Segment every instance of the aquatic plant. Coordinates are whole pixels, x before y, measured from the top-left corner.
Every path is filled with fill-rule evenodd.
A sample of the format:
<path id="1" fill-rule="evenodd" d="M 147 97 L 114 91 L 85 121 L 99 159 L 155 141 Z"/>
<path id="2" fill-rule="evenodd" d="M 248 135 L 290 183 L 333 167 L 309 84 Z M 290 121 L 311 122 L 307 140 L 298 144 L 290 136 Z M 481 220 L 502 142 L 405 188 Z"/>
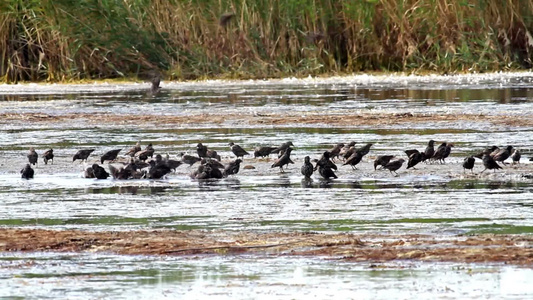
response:
<path id="1" fill-rule="evenodd" d="M 221 77 L 250 78 L 314 75 L 366 71 L 429 71 L 444 72 L 489 71 L 524 68 L 530 68 L 533 48 L 533 0 L 511 0 L 505 1 L 387 0 L 346 1 L 324 0 L 232 0 L 228 1 L 204 0 L 53 0 L 4 0 L 0 4 L 0 79 L 11 83 L 21 80 L 45 80 L 52 81 L 89 78 L 142 77 L 155 68 L 165 71 L 168 78 L 191 79 Z"/>

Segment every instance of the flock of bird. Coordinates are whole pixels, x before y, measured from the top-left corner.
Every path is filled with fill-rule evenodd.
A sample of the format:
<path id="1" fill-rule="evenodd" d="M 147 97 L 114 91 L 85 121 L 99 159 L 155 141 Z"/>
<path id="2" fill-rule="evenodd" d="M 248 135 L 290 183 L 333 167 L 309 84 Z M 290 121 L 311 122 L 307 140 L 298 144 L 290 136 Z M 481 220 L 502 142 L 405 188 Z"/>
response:
<path id="1" fill-rule="evenodd" d="M 237 158 L 226 165 L 221 164 L 221 158 L 218 152 L 199 142 L 196 147 L 197 156 L 181 153 L 179 160 L 170 159 L 167 153 L 164 158 L 161 154 L 154 155 L 155 151 L 151 143 L 144 148 L 138 143 L 124 154 L 129 157 L 128 163 L 115 163 L 122 149 L 109 150 L 100 157 L 100 165 L 109 162 L 108 166 L 109 172 L 103 167 L 95 163 L 85 169 L 84 178 L 106 179 L 110 177 L 121 180 L 134 179 L 159 179 L 176 170 L 180 165 L 185 164 L 191 166 L 199 162 L 199 167 L 190 174 L 193 179 L 219 179 L 238 173 L 244 156 L 252 155 L 240 146 L 229 142 L 230 150 Z M 351 166 L 355 170 L 357 166 L 370 151 L 373 144 L 369 143 L 357 148 L 355 141 L 347 144 L 342 143 L 336 144 L 332 149 L 323 152 L 320 158 L 311 160 L 309 156 L 305 157 L 300 171 L 307 180 L 317 171 L 323 179 L 338 178 L 335 173 L 338 169 L 335 161 Z M 443 142 L 435 149 L 435 140 L 430 140 L 424 151 L 413 149 L 404 151 L 407 157 L 399 158 L 394 155 L 379 155 L 374 161 L 374 171 L 379 168 L 388 170 L 397 176 L 397 172 L 404 164 L 407 159 L 407 169 L 414 168 L 421 162 L 444 164 L 454 145 L 450 143 Z M 519 163 L 521 156 L 520 152 L 511 146 L 500 148 L 495 145 L 479 153 L 466 157 L 462 165 L 465 170 L 473 170 L 477 158 L 481 160 L 485 169 L 481 171 L 503 169 L 499 162 L 503 164 L 510 157 L 514 163 Z M 256 147 L 253 152 L 254 158 L 264 158 L 276 153 L 278 157 L 270 168 L 279 168 L 280 172 L 284 172 L 284 167 L 294 163 L 290 156 L 294 148 L 293 142 L 289 141 L 276 147 L 272 146 Z M 37 164 L 39 155 L 32 146 L 27 155 L 29 163 L 20 171 L 23 179 L 32 179 L 35 173 L 31 166 Z M 83 149 L 74 154 L 73 161 L 85 162 L 96 149 Z M 53 149 L 49 149 L 42 154 L 44 164 L 53 163 L 54 157 Z"/>

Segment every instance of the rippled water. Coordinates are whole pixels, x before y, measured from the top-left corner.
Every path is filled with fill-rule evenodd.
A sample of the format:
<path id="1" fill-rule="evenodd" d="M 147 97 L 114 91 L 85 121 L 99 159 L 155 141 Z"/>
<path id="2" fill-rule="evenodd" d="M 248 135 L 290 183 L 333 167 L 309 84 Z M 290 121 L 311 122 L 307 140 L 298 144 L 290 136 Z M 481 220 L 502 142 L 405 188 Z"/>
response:
<path id="1" fill-rule="evenodd" d="M 137 124 L 117 125 L 102 124 L 89 126 L 74 119 L 58 125 L 25 122 L 3 123 L 0 132 L 0 226 L 58 229 L 121 230 L 162 228 L 179 229 L 222 229 L 226 230 L 356 232 L 378 234 L 424 233 L 437 236 L 478 233 L 533 233 L 533 184 L 519 175 L 491 174 L 484 176 L 462 176 L 460 163 L 466 155 L 491 145 L 512 145 L 522 150 L 524 158 L 520 167 L 524 172 L 533 172 L 527 158 L 533 155 L 533 128 L 495 125 L 472 121 L 452 123 L 434 122 L 399 125 L 329 127 L 324 125 L 236 126 L 230 120 L 219 126 L 187 124 L 179 127 Z M 530 276 L 531 270 L 497 265 L 425 264 L 413 265 L 393 264 L 385 269 L 375 270 L 368 266 L 318 258 L 220 257 L 180 258 L 129 257 L 95 254 L 3 254 L 0 258 L 0 287 L 0 296 L 91 298 L 105 297 L 141 298 L 155 289 L 160 296 L 175 293 L 195 299 L 207 295 L 225 298 L 259 298 L 274 294 L 278 298 L 295 298 L 302 294 L 328 298 L 346 293 L 363 298 L 410 298 L 414 295 L 453 297 L 519 297 L 533 294 L 530 288 L 516 289 L 509 278 Z M 335 114 L 396 112 L 533 116 L 533 73 L 449 77 L 443 76 L 416 77 L 360 76 L 343 78 L 233 82 L 163 83 L 163 92 L 156 97 L 148 97 L 146 84 L 42 85 L 0 86 L 0 113 L 44 113 L 52 115 L 83 113 L 174 115 L 237 112 L 248 114 L 327 111 Z M 277 145 L 289 140 L 295 143 L 294 159 L 296 163 L 285 175 L 268 168 L 268 163 L 247 158 L 244 163 L 258 166 L 255 170 L 243 170 L 236 176 L 216 182 L 199 183 L 187 177 L 190 170 L 183 166 L 167 179 L 156 181 L 143 180 L 123 182 L 110 180 L 99 181 L 80 178 L 83 166 L 70 160 L 77 148 L 95 147 L 97 155 L 113 148 L 129 148 L 138 140 L 153 143 L 159 153 L 192 152 L 199 141 L 218 151 L 227 161 L 231 155 L 227 145 L 230 140 L 248 149 L 265 144 Z M 315 177 L 312 183 L 303 182 L 298 170 L 305 155 L 316 157 L 337 142 L 375 143 L 370 155 L 391 154 L 402 155 L 402 150 L 414 148 L 423 149 L 429 139 L 454 142 L 455 147 L 445 169 L 437 165 L 421 166 L 425 172 L 401 172 L 397 178 L 385 172 L 374 172 L 368 158 L 357 171 L 341 166 L 339 179 L 328 183 Z M 26 151 L 31 146 L 42 151 L 53 147 L 57 164 L 36 166 L 36 179 L 22 182 L 14 165 L 23 167 Z M 43 287 L 47 294 L 33 294 L 35 286 Z"/>

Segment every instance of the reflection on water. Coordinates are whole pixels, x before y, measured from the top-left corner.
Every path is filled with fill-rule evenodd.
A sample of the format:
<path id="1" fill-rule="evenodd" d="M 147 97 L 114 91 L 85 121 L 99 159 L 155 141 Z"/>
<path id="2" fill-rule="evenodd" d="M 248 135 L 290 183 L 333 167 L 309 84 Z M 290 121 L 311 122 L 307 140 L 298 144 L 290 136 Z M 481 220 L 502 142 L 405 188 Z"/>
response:
<path id="1" fill-rule="evenodd" d="M 187 257 L 159 259 L 155 257 L 82 254 L 19 254 L 5 253 L 0 255 L 0 298 L 28 297 L 42 299 L 75 298 L 95 298 L 136 299 L 177 297 L 188 299 L 199 299 L 209 297 L 220 299 L 241 299 L 262 298 L 291 299 L 303 295 L 307 298 L 332 299 L 340 295 L 344 298 L 370 299 L 457 298 L 466 299 L 479 297 L 504 299 L 509 298 L 529 299 L 533 292 L 529 279 L 533 276 L 533 270 L 503 265 L 490 265 L 486 266 L 445 263 L 430 264 L 388 263 L 382 264 L 360 263 L 303 258 L 242 256 Z"/>

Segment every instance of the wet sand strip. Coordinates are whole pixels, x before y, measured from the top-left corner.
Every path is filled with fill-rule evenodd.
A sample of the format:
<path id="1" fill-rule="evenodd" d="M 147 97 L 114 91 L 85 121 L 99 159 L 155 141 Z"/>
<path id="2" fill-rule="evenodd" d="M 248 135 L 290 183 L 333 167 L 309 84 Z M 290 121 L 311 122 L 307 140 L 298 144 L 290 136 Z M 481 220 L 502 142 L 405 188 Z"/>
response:
<path id="1" fill-rule="evenodd" d="M 533 266 L 533 235 L 502 235 L 488 234 L 467 236 L 441 237 L 426 235 L 376 235 L 343 233 L 329 234 L 310 232 L 297 232 L 259 233 L 247 231 L 237 232 L 192 230 L 188 231 L 159 230 L 155 231 L 95 232 L 72 230 L 54 230 L 11 228 L 1 228 L 0 233 L 0 252 L 29 252 L 42 251 L 65 252 L 94 252 L 130 255 L 197 255 L 201 254 L 220 255 L 259 254 L 291 256 L 306 256 L 336 259 L 358 262 L 383 262 L 399 260 L 416 261 L 479 263 L 501 263 Z"/>
<path id="2" fill-rule="evenodd" d="M 468 114 L 436 114 L 426 113 L 422 114 L 410 113 L 347 113 L 321 112 L 301 112 L 265 114 L 237 113 L 209 114 L 205 113 L 179 116 L 159 115 L 122 115 L 103 113 L 81 113 L 54 115 L 43 113 L 24 113 L 18 114 L 6 113 L 0 114 L 0 124 L 17 122 L 60 123 L 72 123 L 72 120 L 85 121 L 91 124 L 141 124 L 145 126 L 149 124 L 156 125 L 185 125 L 189 124 L 218 125 L 224 124 L 231 120 L 231 124 L 280 126 L 309 125 L 317 124 L 335 126 L 346 126 L 350 127 L 357 126 L 393 125 L 411 123 L 442 122 L 448 122 L 452 123 L 457 121 L 484 122 L 496 125 L 515 126 L 522 126 L 526 127 L 533 126 L 533 119 L 528 116 Z"/>

